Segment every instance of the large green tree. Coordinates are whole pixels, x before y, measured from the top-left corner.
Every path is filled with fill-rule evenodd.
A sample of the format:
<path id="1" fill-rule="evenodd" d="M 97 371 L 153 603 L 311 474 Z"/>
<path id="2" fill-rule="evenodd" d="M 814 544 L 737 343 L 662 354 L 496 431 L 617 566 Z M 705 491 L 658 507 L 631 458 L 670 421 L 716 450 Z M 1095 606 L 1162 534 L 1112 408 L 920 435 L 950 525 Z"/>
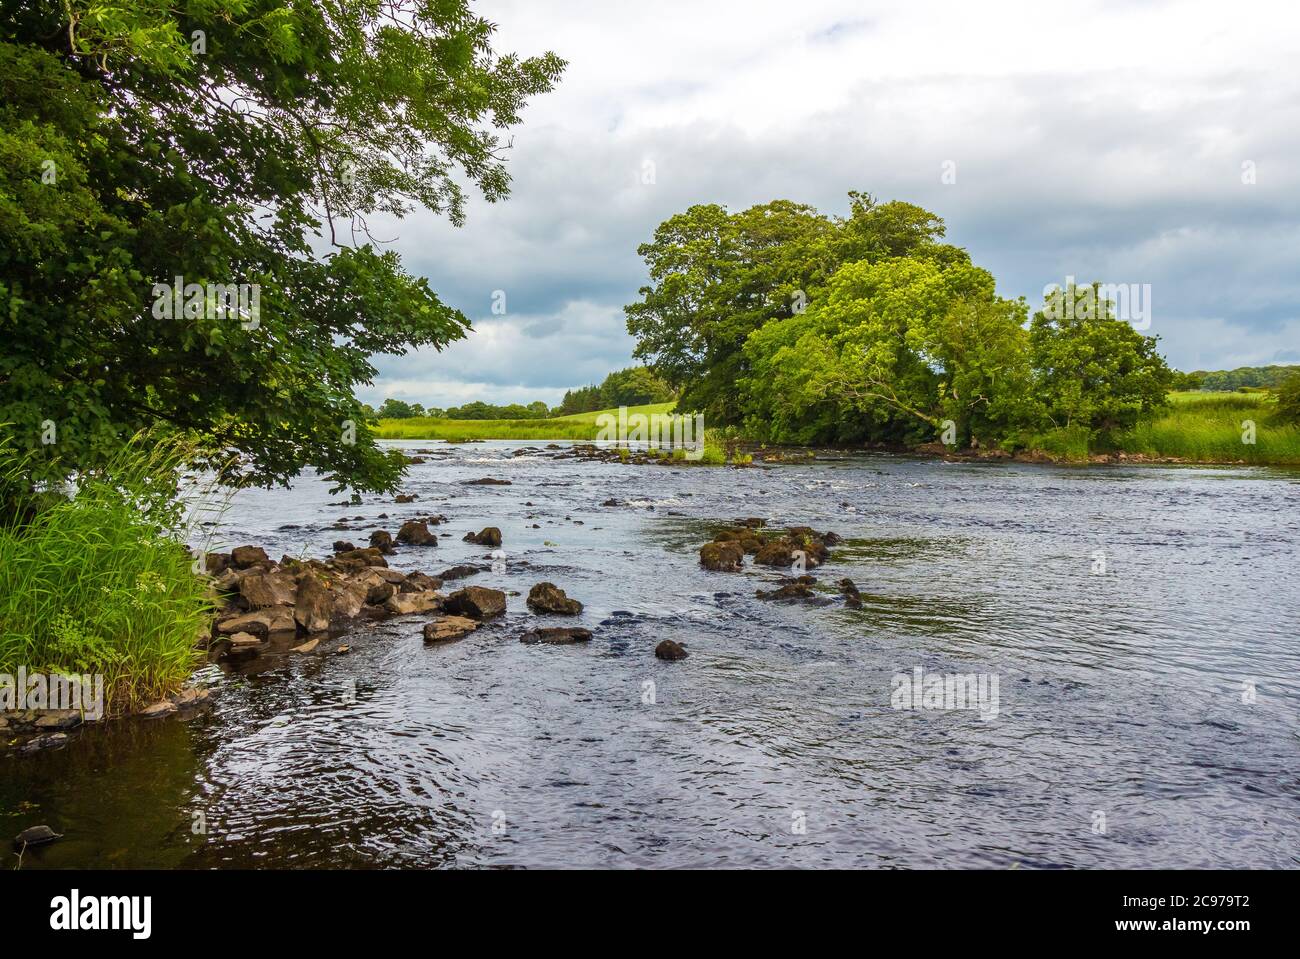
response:
<path id="1" fill-rule="evenodd" d="M 446 344 L 464 335 L 468 321 L 369 239 L 368 216 L 401 216 L 421 206 L 462 222 L 468 186 L 497 201 L 508 191 L 502 132 L 517 124 L 526 99 L 551 89 L 564 65 L 553 53 L 525 59 L 491 50 L 492 26 L 457 0 L 8 0 L 0 8 L 0 422 L 17 444 L 38 453 L 35 479 L 55 479 L 106 461 L 136 429 L 161 424 L 197 440 L 215 463 L 235 453 L 245 482 L 284 482 L 309 466 L 352 488 L 388 489 L 400 476 L 401 460 L 375 447 L 353 388 L 373 378 L 372 355 Z M 241 284 L 250 295 L 234 310 L 218 291 Z M 178 279 L 185 297 L 180 309 L 167 292 Z"/>
<path id="2" fill-rule="evenodd" d="M 923 248 L 938 248 L 944 229 L 941 219 L 916 206 L 899 202 L 878 204 L 870 195 L 852 192 L 849 218 L 826 216 L 809 206 L 781 199 L 732 214 L 719 205 L 699 205 L 672 217 L 658 227 L 652 241 L 638 248 L 648 267 L 650 283 L 640 289 L 641 300 L 625 307 L 629 332 L 639 340 L 634 353 L 682 393 L 679 409 L 699 410 L 720 423 L 737 422 L 742 415 L 736 385 L 747 369 L 743 348 L 747 337 L 767 323 L 799 315 L 820 296 L 831 276 L 843 263 L 911 255 Z M 959 260 L 965 254 L 951 247 L 941 248 Z"/>
<path id="3" fill-rule="evenodd" d="M 913 442 L 941 439 L 947 419 L 953 422 L 953 442 L 994 442 L 1029 417 L 1030 375 L 1024 329 L 1025 305 L 996 297 L 992 276 L 964 261 L 947 265 L 917 256 L 848 263 L 834 275 L 824 296 L 803 315 L 769 323 L 749 337 L 745 350 L 752 371 L 739 383 L 751 431 L 776 441 L 874 441 Z"/>
<path id="4" fill-rule="evenodd" d="M 1115 317 L 1114 304 L 1104 298 L 1100 285 L 1070 286 L 1048 296 L 1030 324 L 1030 347 L 1037 394 L 1054 429 L 1080 428 L 1104 440 L 1136 425 L 1139 419 L 1166 405 L 1174 374 L 1157 350 L 1158 338 L 1142 334 L 1129 323 Z"/>

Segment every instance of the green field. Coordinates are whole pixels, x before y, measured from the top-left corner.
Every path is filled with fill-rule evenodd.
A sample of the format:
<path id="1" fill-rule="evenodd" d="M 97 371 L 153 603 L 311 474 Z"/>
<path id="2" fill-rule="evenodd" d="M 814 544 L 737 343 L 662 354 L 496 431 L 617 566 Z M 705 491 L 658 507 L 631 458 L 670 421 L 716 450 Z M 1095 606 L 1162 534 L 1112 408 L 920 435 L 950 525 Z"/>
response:
<path id="1" fill-rule="evenodd" d="M 380 439 L 442 440 L 459 441 L 474 440 L 553 440 L 594 441 L 600 429 L 596 419 L 603 414 L 618 415 L 616 408 L 553 418 L 508 420 L 456 420 L 439 418 L 381 419 L 374 433 Z M 628 407 L 628 414 L 663 414 L 672 411 L 675 402 Z"/>
<path id="2" fill-rule="evenodd" d="M 1262 393 L 1221 393 L 1177 392 L 1170 394 L 1171 409 L 1151 420 L 1140 424 L 1117 444 L 1118 451 L 1166 457 L 1176 457 L 1205 462 L 1244 462 L 1261 465 L 1300 465 L 1300 427 L 1276 422 L 1272 395 Z M 1246 420 L 1255 423 L 1255 444 L 1242 442 Z"/>

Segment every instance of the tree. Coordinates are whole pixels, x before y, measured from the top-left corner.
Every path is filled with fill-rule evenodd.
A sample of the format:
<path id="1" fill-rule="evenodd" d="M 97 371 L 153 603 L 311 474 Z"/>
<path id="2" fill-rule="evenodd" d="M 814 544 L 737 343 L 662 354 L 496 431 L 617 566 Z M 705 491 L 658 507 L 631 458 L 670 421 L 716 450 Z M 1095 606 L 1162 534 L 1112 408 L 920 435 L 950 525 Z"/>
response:
<path id="1" fill-rule="evenodd" d="M 899 202 L 879 204 L 869 194 L 852 192 L 849 218 L 829 217 L 807 205 L 779 199 L 732 215 L 721 205 L 697 205 L 659 225 L 653 240 L 637 249 L 647 264 L 651 284 L 640 289 L 641 301 L 625 307 L 629 332 L 639 339 L 634 353 L 681 392 L 681 409 L 700 410 L 719 423 L 738 422 L 741 412 L 736 383 L 746 375 L 745 338 L 768 323 L 796 316 L 818 299 L 833 274 L 847 262 L 874 262 L 893 257 L 924 256 L 936 258 L 946 266 L 969 261 L 964 251 L 938 243 L 945 231 L 941 219 L 917 206 Z"/>
<path id="2" fill-rule="evenodd" d="M 1300 368 L 1294 368 L 1288 377 L 1283 380 L 1277 391 L 1277 399 L 1275 415 L 1285 423 L 1300 425 Z"/>
<path id="3" fill-rule="evenodd" d="M 940 438 L 945 418 L 953 419 L 959 439 L 997 440 L 1028 417 L 1029 369 L 1023 331 L 1024 305 L 995 297 L 993 279 L 986 271 L 961 263 L 944 269 L 929 259 L 914 257 L 847 263 L 832 278 L 825 297 L 801 316 L 771 323 L 751 335 L 745 349 L 753 372 L 739 384 L 748 413 L 747 425 L 758 434 L 777 441 L 883 441 L 912 443 Z"/>
<path id="4" fill-rule="evenodd" d="M 6 346 L 0 361 L 0 418 L 18 445 L 38 454 L 33 482 L 105 463 L 138 428 L 160 424 L 197 440 L 214 466 L 239 453 L 245 482 L 285 482 L 309 465 L 356 489 L 390 489 L 401 475 L 401 457 L 378 450 L 352 391 L 376 375 L 369 357 L 426 345 L 438 349 L 463 336 L 468 321 L 368 240 L 367 217 L 377 213 L 400 216 L 420 205 L 463 222 L 466 183 L 496 201 L 509 192 L 500 132 L 517 124 L 527 99 L 551 89 L 564 65 L 553 53 L 525 59 L 491 50 L 492 25 L 471 13 L 465 0 L 393 0 L 386 2 L 259 0 L 35 0 L 0 11 L 0 327 Z"/>
<path id="5" fill-rule="evenodd" d="M 671 385 L 644 366 L 636 366 L 609 373 L 599 388 L 600 409 L 668 402 L 674 395 Z"/>
<path id="6" fill-rule="evenodd" d="M 404 419 L 424 416 L 425 412 L 419 404 L 412 404 L 391 397 L 384 400 L 376 414 L 379 418 L 396 419 Z"/>
<path id="7" fill-rule="evenodd" d="M 1101 297 L 1097 284 L 1057 291 L 1046 299 L 1043 309 L 1036 313 L 1030 326 L 1030 346 L 1037 390 L 1050 423 L 1058 429 L 1078 426 L 1103 437 L 1131 428 L 1143 417 L 1164 406 L 1174 374 L 1157 351 L 1158 338 L 1143 335 L 1129 324 L 1114 317 L 1113 304 Z"/>

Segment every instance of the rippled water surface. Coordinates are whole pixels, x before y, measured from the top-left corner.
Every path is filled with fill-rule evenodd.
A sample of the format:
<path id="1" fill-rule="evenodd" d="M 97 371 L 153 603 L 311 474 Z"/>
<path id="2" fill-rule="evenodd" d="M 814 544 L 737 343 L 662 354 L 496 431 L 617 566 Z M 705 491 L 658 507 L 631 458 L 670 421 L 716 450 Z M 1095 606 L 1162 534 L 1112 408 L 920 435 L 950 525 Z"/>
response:
<path id="1" fill-rule="evenodd" d="M 464 532 L 495 524 L 504 531 L 505 569 L 461 581 L 512 589 L 507 616 L 456 643 L 426 648 L 418 615 L 365 626 L 339 638 L 350 654 L 266 659 L 238 674 L 208 667 L 200 678 L 221 689 L 218 706 L 196 719 L 115 723 L 79 734 L 67 748 L 30 757 L 0 755 L 0 824 L 11 834 L 40 821 L 67 835 L 56 845 L 27 854 L 22 868 L 82 866 L 491 867 L 584 866 L 1294 867 L 1300 860 L 1300 583 L 1300 476 L 1255 468 L 1060 468 L 825 454 L 812 463 L 748 470 L 648 467 L 575 461 L 501 442 L 458 446 L 413 442 L 401 446 L 441 451 L 410 472 L 411 505 L 368 495 L 361 506 L 337 506 L 322 482 L 240 494 L 222 520 L 216 545 L 263 544 L 271 555 L 325 555 L 336 538 L 358 542 L 409 517 L 445 513 L 437 548 L 404 548 L 391 565 L 435 573 L 458 562 L 488 562 L 486 549 L 461 542 Z M 777 605 L 754 598 L 781 578 L 774 572 L 712 573 L 700 569 L 695 550 L 729 519 L 747 516 L 835 531 L 847 539 L 815 574 L 832 603 Z M 892 709 L 891 677 L 921 667 L 928 672 L 996 675 L 999 713 Z M 586 646 L 527 646 L 517 636 L 537 620 L 523 602 L 530 585 L 550 579 L 587 605 L 578 622 L 596 633 Z M 651 652 L 664 637 L 686 643 L 690 659 L 662 663 Z M 863 592 L 864 609 L 845 609 L 833 584 L 849 576 Z M 484 475 L 512 480 L 512 486 L 462 485 Z"/>

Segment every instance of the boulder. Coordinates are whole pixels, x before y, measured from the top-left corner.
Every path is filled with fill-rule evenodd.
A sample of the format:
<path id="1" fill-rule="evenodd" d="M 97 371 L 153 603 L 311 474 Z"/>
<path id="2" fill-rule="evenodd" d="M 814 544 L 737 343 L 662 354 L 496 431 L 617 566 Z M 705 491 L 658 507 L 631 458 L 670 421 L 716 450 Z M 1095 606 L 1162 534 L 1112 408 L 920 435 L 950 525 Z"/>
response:
<path id="1" fill-rule="evenodd" d="M 241 569 L 245 569 L 255 565 L 269 563 L 269 558 L 264 549 L 254 546 L 246 545 L 233 548 L 231 555 L 231 561 L 234 566 Z"/>
<path id="2" fill-rule="evenodd" d="M 666 639 L 660 642 L 655 648 L 654 655 L 660 659 L 670 661 L 680 660 L 686 658 L 689 654 L 681 643 Z"/>
<path id="3" fill-rule="evenodd" d="M 369 539 L 369 546 L 378 549 L 385 554 L 391 554 L 395 551 L 393 547 L 393 538 L 391 534 L 383 530 L 378 530 L 371 533 Z"/>
<path id="4" fill-rule="evenodd" d="M 521 635 L 520 642 L 526 644 L 569 644 L 589 641 L 592 637 L 592 632 L 584 628 L 564 627 L 537 628 Z"/>
<path id="5" fill-rule="evenodd" d="M 417 498 L 417 496 L 413 494 L 400 494 L 395 497 L 395 503 L 402 504 L 408 504 L 414 502 Z"/>
<path id="6" fill-rule="evenodd" d="M 462 485 L 512 485 L 512 481 L 492 478 L 482 478 L 480 479 L 463 481 Z"/>
<path id="7" fill-rule="evenodd" d="M 366 602 L 368 589 L 358 582 L 350 580 L 337 584 L 333 592 L 333 603 L 330 617 L 335 621 L 352 619 L 359 615 Z"/>
<path id="8" fill-rule="evenodd" d="M 292 648 L 291 652 L 302 654 L 309 654 L 315 651 L 321 641 L 319 637 Z"/>
<path id="9" fill-rule="evenodd" d="M 460 616 L 446 616 L 425 625 L 423 629 L 423 635 L 425 643 L 436 643 L 445 642 L 462 638 L 477 629 L 479 624 L 475 620 Z"/>
<path id="10" fill-rule="evenodd" d="M 296 593 L 294 615 L 297 624 L 307 633 L 323 632 L 329 630 L 333 601 L 333 597 L 320 578 L 308 572 L 300 578 Z"/>
<path id="11" fill-rule="evenodd" d="M 582 612 L 583 606 L 581 602 L 567 597 L 565 591 L 549 582 L 541 582 L 531 588 L 526 604 L 535 612 L 562 615 L 577 615 Z"/>
<path id="12" fill-rule="evenodd" d="M 506 596 L 503 591 L 479 586 L 471 586 L 452 593 L 443 604 L 443 610 L 447 613 L 466 616 L 479 621 L 500 615 L 506 611 Z"/>
<path id="13" fill-rule="evenodd" d="M 352 542 L 340 540 L 332 544 L 333 553 L 338 554 L 354 552 L 357 548 Z"/>
<path id="14" fill-rule="evenodd" d="M 398 542 L 417 546 L 437 546 L 437 537 L 428 530 L 427 522 L 414 520 L 403 523 L 398 532 L 396 538 Z"/>
<path id="15" fill-rule="evenodd" d="M 734 571 L 742 569 L 744 552 L 739 543 L 733 542 L 712 542 L 700 547 L 700 564 L 706 569 L 717 571 Z"/>
<path id="16" fill-rule="evenodd" d="M 283 572 L 273 571 L 252 571 L 243 575 L 239 582 L 239 592 L 249 609 L 257 609 L 275 606 L 290 605 L 295 602 L 295 586 L 292 578 Z"/>
<path id="17" fill-rule="evenodd" d="M 487 527 L 476 534 L 468 532 L 464 538 L 464 541 L 473 543 L 484 546 L 495 548 L 500 547 L 502 542 L 502 537 L 499 528 L 493 527 Z"/>

